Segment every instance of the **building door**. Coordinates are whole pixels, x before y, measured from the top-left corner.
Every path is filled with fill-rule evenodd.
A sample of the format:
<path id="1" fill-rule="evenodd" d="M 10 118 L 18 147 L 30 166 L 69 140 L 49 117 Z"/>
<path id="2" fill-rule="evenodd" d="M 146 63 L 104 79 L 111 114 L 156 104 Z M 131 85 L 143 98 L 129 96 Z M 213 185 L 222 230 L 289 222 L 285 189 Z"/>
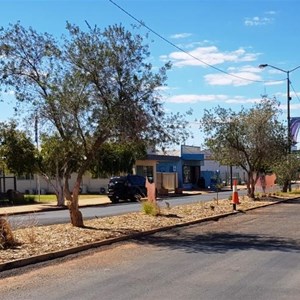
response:
<path id="1" fill-rule="evenodd" d="M 200 176 L 200 166 L 191 166 L 191 183 L 196 186 L 198 186 L 198 184 Z"/>

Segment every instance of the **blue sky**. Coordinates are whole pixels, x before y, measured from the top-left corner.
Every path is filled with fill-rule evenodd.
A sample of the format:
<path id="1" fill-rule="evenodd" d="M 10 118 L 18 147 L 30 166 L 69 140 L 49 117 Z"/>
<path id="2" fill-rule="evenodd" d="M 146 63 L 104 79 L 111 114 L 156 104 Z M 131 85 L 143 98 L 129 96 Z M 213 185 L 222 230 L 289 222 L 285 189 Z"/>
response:
<path id="1" fill-rule="evenodd" d="M 195 137 L 185 142 L 190 145 L 201 146 L 204 134 L 198 130 L 198 123 L 193 121 L 202 117 L 204 109 L 210 109 L 218 105 L 238 111 L 244 106 L 249 107 L 261 99 L 262 93 L 271 97 L 275 96 L 282 104 L 282 120 L 286 121 L 286 73 L 271 68 L 259 69 L 258 64 L 269 64 L 288 71 L 300 65 L 299 48 L 300 44 L 299 25 L 300 1 L 296 0 L 140 0 L 112 0 L 135 18 L 143 22 L 150 28 L 150 51 L 153 65 L 159 67 L 164 62 L 170 60 L 174 66 L 168 74 L 167 87 L 163 91 L 165 106 L 168 111 L 183 112 L 193 108 L 193 115 L 190 120 Z M 39 32 L 47 32 L 59 37 L 65 32 L 66 21 L 74 23 L 84 29 L 86 25 L 85 20 L 92 26 L 96 24 L 101 28 L 114 24 L 122 24 L 130 30 L 130 25 L 138 22 L 108 0 L 34 0 L 0 0 L 0 26 L 6 27 L 10 23 L 20 21 L 23 26 L 31 26 Z M 300 116 L 300 68 L 290 73 L 291 87 L 291 117 Z M 2 95 L 5 100 L 0 106 L 0 121 L 4 121 L 13 116 L 13 93 Z M 141 27 L 140 33 L 144 34 L 149 30 Z"/>

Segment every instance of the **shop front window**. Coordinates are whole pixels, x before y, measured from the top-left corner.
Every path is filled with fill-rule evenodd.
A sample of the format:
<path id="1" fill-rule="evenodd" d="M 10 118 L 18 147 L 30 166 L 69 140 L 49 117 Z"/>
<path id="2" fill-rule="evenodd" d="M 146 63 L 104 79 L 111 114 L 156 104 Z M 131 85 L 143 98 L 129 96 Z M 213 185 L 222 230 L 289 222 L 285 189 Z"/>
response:
<path id="1" fill-rule="evenodd" d="M 137 166 L 136 169 L 137 176 L 138 175 L 146 177 L 154 179 L 153 178 L 153 166 Z"/>
<path id="2" fill-rule="evenodd" d="M 184 165 L 183 168 L 183 183 L 191 183 L 191 167 L 186 165 Z"/>

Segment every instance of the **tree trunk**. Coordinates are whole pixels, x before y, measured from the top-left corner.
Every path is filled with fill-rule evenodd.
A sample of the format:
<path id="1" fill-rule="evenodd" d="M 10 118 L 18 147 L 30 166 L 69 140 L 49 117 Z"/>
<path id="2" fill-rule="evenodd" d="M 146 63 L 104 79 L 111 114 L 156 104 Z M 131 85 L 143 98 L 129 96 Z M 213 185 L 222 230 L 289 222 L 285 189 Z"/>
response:
<path id="1" fill-rule="evenodd" d="M 56 186 L 58 193 L 56 194 L 57 196 L 57 206 L 64 206 L 64 194 L 62 178 L 59 175 L 59 170 L 58 161 L 56 161 Z"/>
<path id="2" fill-rule="evenodd" d="M 251 171 L 249 172 L 248 173 L 248 180 L 247 184 L 248 196 L 249 197 L 253 199 L 255 198 L 255 185 L 256 181 L 254 177 L 254 173 L 255 172 Z"/>
<path id="3" fill-rule="evenodd" d="M 76 227 L 84 227 L 83 219 L 82 214 L 79 209 L 78 205 L 78 201 L 74 200 L 74 197 L 72 196 L 73 200 L 69 202 L 69 206 L 68 204 L 70 214 L 71 224 Z M 78 197 L 76 198 L 78 199 Z"/>
<path id="4" fill-rule="evenodd" d="M 289 187 L 289 180 L 285 180 L 283 185 L 282 188 L 282 192 L 287 192 Z"/>
<path id="5" fill-rule="evenodd" d="M 250 179 L 249 175 L 248 173 L 247 187 L 247 195 L 250 197 L 251 192 Z"/>
<path id="6" fill-rule="evenodd" d="M 63 182 L 63 178 L 60 177 L 57 172 L 55 180 L 55 185 L 49 178 L 49 176 L 45 173 L 41 173 L 43 177 L 47 182 L 48 184 L 52 186 L 53 189 L 56 196 L 57 204 L 57 206 L 63 206 L 65 205 L 64 190 Z"/>
<path id="7" fill-rule="evenodd" d="M 83 219 L 82 214 L 79 209 L 78 201 L 79 199 L 78 197 L 80 188 L 81 178 L 78 174 L 78 176 L 76 182 L 71 194 L 69 187 L 68 176 L 65 177 L 65 180 L 64 193 L 66 197 L 70 215 L 71 223 L 73 226 L 78 227 L 84 227 Z"/>
<path id="8" fill-rule="evenodd" d="M 59 186 L 59 189 L 57 195 L 56 193 L 57 199 L 57 206 L 64 206 L 64 201 L 65 203 L 64 199 L 63 186 Z"/>

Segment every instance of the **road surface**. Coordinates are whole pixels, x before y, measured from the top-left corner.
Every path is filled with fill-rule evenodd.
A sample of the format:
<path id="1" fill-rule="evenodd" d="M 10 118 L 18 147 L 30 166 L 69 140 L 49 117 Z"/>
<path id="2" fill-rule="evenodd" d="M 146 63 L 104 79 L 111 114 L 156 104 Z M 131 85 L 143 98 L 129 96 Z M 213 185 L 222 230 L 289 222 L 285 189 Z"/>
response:
<path id="1" fill-rule="evenodd" d="M 66 208 L 65 210 L 46 211 L 42 212 L 34 213 L 34 215 L 30 214 L 28 217 L 21 215 L 9 216 L 9 220 L 12 226 L 19 228 L 23 226 L 26 227 L 27 221 L 32 222 L 33 217 L 35 224 L 40 225 L 50 225 L 55 224 L 70 223 L 70 217 L 69 212 Z M 80 208 L 80 212 L 81 211 L 85 220 L 95 218 L 95 216 L 100 217 L 118 215 L 141 210 L 141 204 L 136 202 L 124 202 L 117 204 L 109 204 L 90 207 Z M 211 193 L 205 194 L 192 196 L 174 197 L 170 197 L 166 200 L 171 203 L 172 206 L 197 202 L 201 201 L 205 201 L 212 200 L 217 197 L 217 193 Z M 230 191 L 226 191 L 218 194 L 219 199 L 227 199 L 233 193 Z M 246 193 L 246 190 L 241 190 L 238 194 L 242 195 Z M 157 202 L 163 204 L 164 200 Z"/>
<path id="2" fill-rule="evenodd" d="M 187 227 L 179 228 L 104 248 L 96 249 L 70 257 L 24 268 L 0 273 L 0 297 L 7 300 L 64 299 L 138 300 L 169 299 L 212 300 L 282 300 L 300 300 L 300 200 L 293 200 L 225 218 L 215 222 L 209 222 Z"/>

